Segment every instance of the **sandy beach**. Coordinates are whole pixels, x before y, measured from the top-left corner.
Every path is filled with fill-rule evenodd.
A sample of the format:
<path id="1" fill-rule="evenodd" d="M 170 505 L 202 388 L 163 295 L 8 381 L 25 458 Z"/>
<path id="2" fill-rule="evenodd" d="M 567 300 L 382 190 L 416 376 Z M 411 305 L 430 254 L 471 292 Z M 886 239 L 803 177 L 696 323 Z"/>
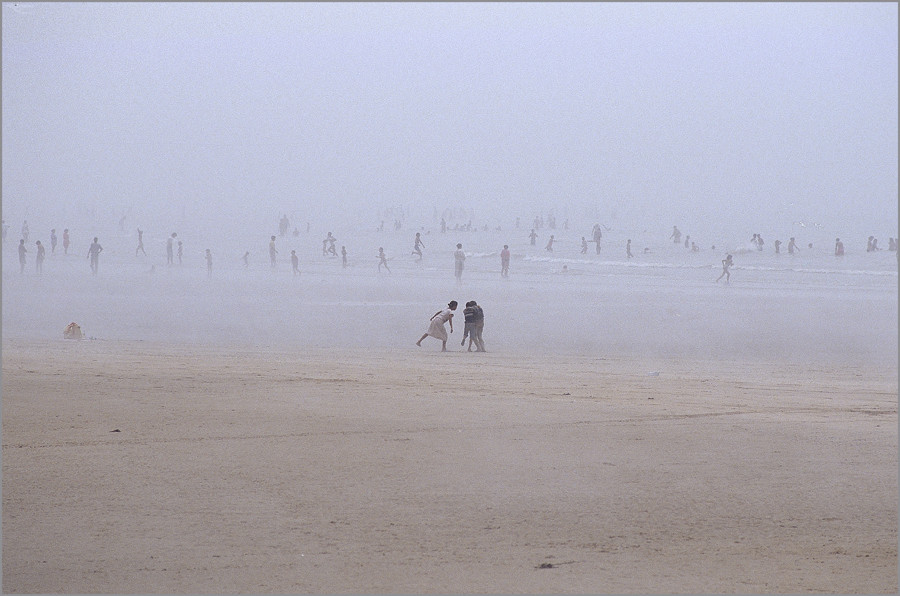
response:
<path id="1" fill-rule="evenodd" d="M 570 593 L 776 592 L 897 593 L 898 584 L 897 534 L 898 468 L 897 369 L 890 366 L 826 366 L 692 359 L 646 359 L 487 353 L 438 352 L 438 343 L 382 350 L 316 348 L 253 350 L 132 341 L 18 340 L 3 341 L 3 592 L 8 593 L 321 593 L 351 592 Z"/>

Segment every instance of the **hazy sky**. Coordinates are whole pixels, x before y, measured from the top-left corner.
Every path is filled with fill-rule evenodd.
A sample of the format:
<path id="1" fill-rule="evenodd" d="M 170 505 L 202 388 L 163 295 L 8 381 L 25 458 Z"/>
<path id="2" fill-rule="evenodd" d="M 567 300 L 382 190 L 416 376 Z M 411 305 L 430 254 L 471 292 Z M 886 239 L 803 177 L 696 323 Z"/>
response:
<path id="1" fill-rule="evenodd" d="M 832 227 L 898 226 L 898 8 L 896 3 L 473 4 L 103 3 L 4 3 L 2 27 L 3 214 L 16 230 L 27 206 L 32 217 L 48 217 L 65 206 L 88 204 L 101 209 L 166 214 L 186 208 L 215 217 L 258 215 L 273 223 L 283 211 L 329 220 L 355 212 L 373 220 L 378 208 L 402 204 L 430 220 L 434 208 L 473 206 L 482 217 L 531 217 L 552 207 L 572 215 L 699 227 L 746 221 L 750 232 L 786 219 L 814 219 Z"/>

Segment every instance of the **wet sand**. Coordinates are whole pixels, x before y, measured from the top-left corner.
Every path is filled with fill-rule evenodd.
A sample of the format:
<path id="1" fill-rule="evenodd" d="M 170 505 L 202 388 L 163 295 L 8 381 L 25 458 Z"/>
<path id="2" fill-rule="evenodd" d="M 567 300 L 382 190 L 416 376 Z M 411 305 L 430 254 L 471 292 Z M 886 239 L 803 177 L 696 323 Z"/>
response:
<path id="1" fill-rule="evenodd" d="M 2 354 L 2 499 L 3 591 L 7 593 L 277 593 L 392 592 L 534 593 L 773 592 L 897 593 L 898 405 L 896 366 L 844 366 L 680 359 L 607 358 L 565 355 L 439 353 L 440 343 L 428 338 L 421 348 L 409 347 L 381 350 L 218 348 L 134 341 L 4 340 Z"/>

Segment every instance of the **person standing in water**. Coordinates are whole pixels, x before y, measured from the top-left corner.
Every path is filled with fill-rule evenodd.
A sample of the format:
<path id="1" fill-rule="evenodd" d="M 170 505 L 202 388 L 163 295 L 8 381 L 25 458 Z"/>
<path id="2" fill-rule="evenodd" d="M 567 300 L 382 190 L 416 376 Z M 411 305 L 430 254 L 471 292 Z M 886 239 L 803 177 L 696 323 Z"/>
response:
<path id="1" fill-rule="evenodd" d="M 296 254 L 296 250 L 291 250 L 291 259 L 293 276 L 300 275 L 299 264 L 299 260 Z"/>
<path id="2" fill-rule="evenodd" d="M 581 254 L 587 254 L 588 244 L 585 237 L 583 236 L 582 235 L 581 242 Z"/>
<path id="3" fill-rule="evenodd" d="M 341 253 L 342 257 L 342 268 L 346 268 L 348 263 L 347 258 L 347 252 L 346 247 L 342 245 Z"/>
<path id="4" fill-rule="evenodd" d="M 508 278 L 509 276 L 510 252 L 508 248 L 508 245 L 504 245 L 502 250 L 500 254 L 501 260 L 501 277 Z"/>
<path id="5" fill-rule="evenodd" d="M 601 252 L 602 231 L 600 223 L 595 223 L 592 229 L 592 241 L 595 242 L 595 247 L 596 253 L 598 256 Z"/>
<path id="6" fill-rule="evenodd" d="M 529 233 L 530 244 L 533 246 L 537 245 L 536 244 L 536 240 L 538 236 L 534 228 L 533 227 L 530 234 Z"/>
<path id="7" fill-rule="evenodd" d="M 167 258 L 167 266 L 172 266 L 174 263 L 174 240 L 177 236 L 177 232 L 173 232 L 167 240 L 166 244 Z"/>
<path id="8" fill-rule="evenodd" d="M 20 238 L 20 243 L 18 247 L 18 252 L 20 267 L 20 273 L 24 273 L 24 271 L 26 264 L 26 253 L 28 252 L 25 246 L 25 240 Z"/>
<path id="9" fill-rule="evenodd" d="M 55 250 L 58 243 L 58 241 L 55 228 L 51 230 L 51 237 L 50 235 L 51 243 L 51 254 L 55 254 Z"/>
<path id="10" fill-rule="evenodd" d="M 36 240 L 36 259 L 35 263 L 36 269 L 36 273 L 40 274 L 42 271 L 43 264 L 45 257 L 45 249 L 40 240 Z"/>
<path id="11" fill-rule="evenodd" d="M 429 328 L 415 344 L 421 348 L 421 342 L 430 335 L 442 341 L 442 352 L 446 352 L 446 344 L 449 337 L 443 323 L 449 322 L 451 334 L 453 331 L 453 322 L 452 324 L 453 313 L 459 304 L 454 300 L 448 303 L 448 307 L 437 312 L 431 318 Z"/>
<path id="12" fill-rule="evenodd" d="M 462 249 L 462 245 L 463 244 L 459 243 L 456 245 L 457 249 L 454 254 L 455 266 L 455 276 L 458 283 L 461 282 L 462 273 L 464 268 L 464 263 L 466 258 L 465 253 Z"/>
<path id="13" fill-rule="evenodd" d="M 788 253 L 792 255 L 793 255 L 796 249 L 799 253 L 799 249 L 796 244 L 794 236 L 789 239 L 788 248 Z"/>
<path id="14" fill-rule="evenodd" d="M 68 229 L 64 229 L 63 236 L 63 242 L 64 254 L 68 255 L 67 254 L 68 249 L 70 244 L 69 230 Z"/>
<path id="15" fill-rule="evenodd" d="M 675 244 L 679 244 L 680 242 L 681 233 L 678 229 L 677 226 L 673 226 L 673 231 L 669 238 L 673 239 Z"/>
<path id="16" fill-rule="evenodd" d="M 270 263 L 272 268 L 274 269 L 276 265 L 276 256 L 278 252 L 275 246 L 275 240 L 276 238 L 273 234 L 270 239 L 269 245 Z"/>
<path id="17" fill-rule="evenodd" d="M 730 280 L 730 273 L 729 269 L 733 264 L 733 258 L 731 254 L 727 254 L 726 259 L 722 260 L 723 271 L 720 275 L 716 280 L 717 283 L 725 275 L 727 284 Z"/>
<path id="18" fill-rule="evenodd" d="M 835 245 L 835 256 L 843 256 L 844 254 L 844 246 L 842 242 L 841 242 L 839 238 L 836 238 Z"/>
<path id="19" fill-rule="evenodd" d="M 97 237 L 94 237 L 93 242 L 90 246 L 87 256 L 90 260 L 90 266 L 93 274 L 97 275 L 99 267 L 99 255 L 103 248 L 99 243 Z"/>
<path id="20" fill-rule="evenodd" d="M 143 252 L 146 257 L 146 253 L 145 251 L 142 236 L 143 238 L 143 230 L 137 227 L 138 239 L 138 244 L 136 248 L 135 255 L 136 257 L 138 254 L 138 252 Z"/>
<path id="21" fill-rule="evenodd" d="M 545 250 L 549 252 L 553 252 L 553 248 L 552 248 L 554 241 L 554 235 L 551 234 L 547 244 L 546 243 Z"/>
<path id="22" fill-rule="evenodd" d="M 774 244 L 775 248 L 775 252 L 776 254 L 780 254 L 780 246 L 782 243 L 781 241 L 776 239 L 775 243 Z"/>

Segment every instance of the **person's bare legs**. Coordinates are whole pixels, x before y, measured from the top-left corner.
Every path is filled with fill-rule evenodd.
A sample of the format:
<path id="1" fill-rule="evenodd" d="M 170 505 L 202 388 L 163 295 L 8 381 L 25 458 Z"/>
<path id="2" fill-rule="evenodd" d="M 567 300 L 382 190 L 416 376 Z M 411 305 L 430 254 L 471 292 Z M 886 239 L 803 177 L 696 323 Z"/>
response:
<path id="1" fill-rule="evenodd" d="M 442 340 L 442 352 L 446 352 L 446 346 L 447 340 Z"/>
<path id="2" fill-rule="evenodd" d="M 426 332 L 416 343 L 417 346 L 421 347 L 421 341 L 423 341 L 428 335 Z"/>

